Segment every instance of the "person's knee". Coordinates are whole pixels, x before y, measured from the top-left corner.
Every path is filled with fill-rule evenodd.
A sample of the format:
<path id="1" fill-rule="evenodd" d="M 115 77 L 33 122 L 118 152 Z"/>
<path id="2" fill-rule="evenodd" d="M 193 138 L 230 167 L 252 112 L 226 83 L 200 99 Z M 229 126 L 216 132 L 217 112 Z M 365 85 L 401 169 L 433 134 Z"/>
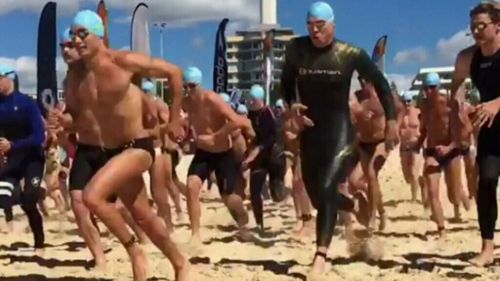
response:
<path id="1" fill-rule="evenodd" d="M 22 202 L 21 200 L 22 205 L 28 207 L 32 208 L 35 207 L 40 198 L 42 198 L 42 188 L 31 187 L 30 188 L 26 188 L 23 192 L 22 197 Z"/>
<path id="2" fill-rule="evenodd" d="M 92 192 L 92 189 L 87 189 L 83 192 L 82 196 L 82 200 L 85 206 L 90 209 L 94 210 L 97 209 L 100 205 L 105 203 L 105 198 L 101 198 L 96 192 Z"/>
<path id="3" fill-rule="evenodd" d="M 146 207 L 135 207 L 130 209 L 130 213 L 135 222 L 142 228 L 146 227 L 147 226 L 151 223 L 155 216 L 153 212 L 149 209 Z"/>

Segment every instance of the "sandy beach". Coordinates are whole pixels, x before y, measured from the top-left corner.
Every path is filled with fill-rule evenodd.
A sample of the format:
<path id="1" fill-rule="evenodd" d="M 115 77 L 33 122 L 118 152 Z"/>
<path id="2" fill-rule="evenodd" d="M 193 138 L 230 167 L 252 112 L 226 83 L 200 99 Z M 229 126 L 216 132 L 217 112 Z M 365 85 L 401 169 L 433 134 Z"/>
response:
<path id="1" fill-rule="evenodd" d="M 384 255 L 380 261 L 365 261 L 350 257 L 342 229 L 338 229 L 329 252 L 331 268 L 323 280 L 340 280 L 359 281 L 378 280 L 382 281 L 397 280 L 500 280 L 500 258 L 495 259 L 495 265 L 486 269 L 475 268 L 467 262 L 479 248 L 481 243 L 477 225 L 475 203 L 469 212 L 463 211 L 464 223 L 447 223 L 448 235 L 445 240 L 436 240 L 436 227 L 420 204 L 410 203 L 410 187 L 404 183 L 398 153 L 393 151 L 380 176 L 388 221 L 386 229 L 374 236 L 383 246 Z M 301 240 L 292 235 L 296 222 L 294 210 L 290 200 L 282 204 L 265 203 L 265 223 L 270 228 L 265 236 L 252 243 L 242 243 L 233 238 L 236 230 L 228 212 L 217 199 L 216 187 L 211 193 L 203 193 L 202 232 L 204 245 L 201 251 L 190 257 L 192 268 L 191 279 L 197 281 L 220 280 L 257 281 L 278 281 L 307 280 L 307 272 L 314 253 L 314 237 Z M 90 254 L 84 245 L 69 212 L 67 219 L 58 220 L 56 210 L 52 210 L 52 218 L 46 220 L 46 242 L 48 246 L 43 257 L 34 257 L 29 247 L 32 242 L 32 234 L 24 232 L 28 221 L 17 206 L 15 234 L 0 234 L 0 280 L 132 280 L 132 274 L 127 255 L 115 238 L 105 233 L 103 239 L 107 249 L 108 268 L 106 272 L 96 272 L 91 269 Z M 152 244 L 144 246 L 149 256 L 149 280 L 173 280 L 173 272 L 169 263 Z M 190 236 L 187 213 L 177 224 L 172 238 L 180 244 L 187 242 Z M 452 217 L 452 207 L 446 197 L 446 186 L 442 185 L 441 194 L 447 219 Z M 185 156 L 177 169 L 182 180 L 185 176 L 190 158 Z M 254 216 L 250 214 L 252 227 Z M 106 232 L 103 226 L 100 231 Z M 361 227 L 358 232 L 363 232 Z"/>

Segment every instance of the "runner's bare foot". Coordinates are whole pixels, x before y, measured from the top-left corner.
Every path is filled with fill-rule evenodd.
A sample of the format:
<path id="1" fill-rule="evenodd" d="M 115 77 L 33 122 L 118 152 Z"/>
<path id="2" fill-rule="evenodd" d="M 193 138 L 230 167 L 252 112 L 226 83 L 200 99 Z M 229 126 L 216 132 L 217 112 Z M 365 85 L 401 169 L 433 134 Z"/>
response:
<path id="1" fill-rule="evenodd" d="M 485 267 L 490 265 L 493 264 L 494 260 L 493 257 L 493 253 L 487 253 L 484 251 L 478 255 L 470 260 L 469 262 L 474 265 L 478 267 Z"/>

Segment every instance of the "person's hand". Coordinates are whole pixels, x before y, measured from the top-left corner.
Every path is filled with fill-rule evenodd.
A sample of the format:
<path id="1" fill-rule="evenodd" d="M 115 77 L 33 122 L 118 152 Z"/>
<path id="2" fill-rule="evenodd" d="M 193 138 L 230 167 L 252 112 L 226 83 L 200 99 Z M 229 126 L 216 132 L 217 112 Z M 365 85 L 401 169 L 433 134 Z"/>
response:
<path id="1" fill-rule="evenodd" d="M 304 112 L 308 107 L 304 105 L 299 103 L 291 104 L 289 116 L 290 120 L 290 131 L 295 134 L 297 134 L 301 132 L 304 128 L 308 127 L 312 127 L 314 126 L 314 122 L 305 115 Z"/>
<path id="2" fill-rule="evenodd" d="M 437 145 L 435 148 L 436 153 L 438 157 L 443 157 L 447 155 L 452 149 L 451 147 L 444 145 Z"/>
<path id="3" fill-rule="evenodd" d="M 55 107 L 54 107 L 47 112 L 47 119 L 46 117 L 47 123 L 47 130 L 52 131 L 56 131 L 60 130 L 63 126 L 64 118 L 64 114 L 59 108 Z"/>
<path id="4" fill-rule="evenodd" d="M 247 127 L 246 127 L 242 132 L 244 136 L 247 141 L 247 142 L 251 142 L 256 136 L 256 134 L 251 125 Z"/>
<path id="5" fill-rule="evenodd" d="M 4 154 L 10 151 L 11 147 L 11 143 L 6 139 L 4 138 L 0 138 L 0 151 L 3 155 Z"/>
<path id="6" fill-rule="evenodd" d="M 486 123 L 488 127 L 491 127 L 495 119 L 495 118 L 499 111 L 499 102 L 496 100 L 488 102 L 482 103 L 476 106 L 476 110 L 475 117 L 473 121 L 473 125 L 476 127 L 483 127 Z"/>
<path id="7" fill-rule="evenodd" d="M 167 132 L 171 139 L 178 143 L 185 139 L 186 138 L 186 134 L 185 125 L 182 119 L 173 119 L 169 124 Z"/>
<path id="8" fill-rule="evenodd" d="M 395 120 L 389 120 L 386 122 L 385 133 L 385 143 L 387 150 L 391 150 L 395 148 L 395 147 L 398 143 L 399 139 L 398 138 L 397 121 Z"/>
<path id="9" fill-rule="evenodd" d="M 242 161 L 241 167 L 242 171 L 243 171 L 247 170 L 250 166 L 250 165 L 257 157 L 260 151 L 260 149 L 256 148 L 257 149 L 253 149 L 248 155 L 245 160 Z"/>

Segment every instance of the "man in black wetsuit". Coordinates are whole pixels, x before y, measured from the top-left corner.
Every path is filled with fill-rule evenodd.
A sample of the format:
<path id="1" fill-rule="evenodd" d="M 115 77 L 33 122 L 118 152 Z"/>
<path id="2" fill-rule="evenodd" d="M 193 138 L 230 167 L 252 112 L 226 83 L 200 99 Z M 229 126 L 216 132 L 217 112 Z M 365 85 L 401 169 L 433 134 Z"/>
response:
<path id="1" fill-rule="evenodd" d="M 7 160 L 5 165 L 0 173 L 0 182 L 10 183 L 13 190 L 13 196 L 4 196 L 0 202 L 0 207 L 4 208 L 7 222 L 12 221 L 12 205 L 20 203 L 28 218 L 29 224 L 34 236 L 34 246 L 36 253 L 42 253 L 44 245 L 44 238 L 43 221 L 37 206 L 37 202 L 42 194 L 40 185 L 44 170 L 45 161 L 44 152 L 42 146 L 45 139 L 45 133 L 43 121 L 39 108 L 33 99 L 15 90 L 14 82 L 16 75 L 13 69 L 5 65 L 0 65 L 0 153 L 6 156 Z M 19 186 L 20 179 L 24 179 L 24 185 L 22 190 Z"/>
<path id="2" fill-rule="evenodd" d="M 279 132 L 277 130 L 275 117 L 272 109 L 264 104 L 265 91 L 261 85 L 253 85 L 250 91 L 250 103 L 248 116 L 256 133 L 256 137 L 253 143 L 254 144 L 243 163 L 243 168 L 250 167 L 251 172 L 250 177 L 250 189 L 252 208 L 256 222 L 260 231 L 264 231 L 263 214 L 262 189 L 269 174 L 269 179 L 270 191 L 273 201 L 279 202 L 286 198 L 284 183 L 284 179 L 286 171 L 286 160 L 283 147 L 278 141 Z"/>
<path id="3" fill-rule="evenodd" d="M 355 135 L 350 119 L 349 100 L 350 83 L 354 69 L 375 87 L 386 116 L 386 129 L 385 140 L 389 149 L 393 148 L 397 138 L 396 116 L 390 87 L 383 75 L 363 50 L 341 41 L 335 38 L 334 14 L 330 5 L 323 2 L 315 2 L 311 7 L 307 16 L 307 25 L 309 36 L 300 37 L 293 40 L 287 49 L 285 64 L 283 68 L 281 84 L 284 100 L 291 106 L 290 115 L 297 130 L 302 130 L 300 138 L 300 149 L 303 177 L 306 188 L 314 207 L 318 209 L 316 232 L 317 240 L 317 251 L 314 258 L 311 276 L 323 274 L 325 268 L 326 254 L 331 241 L 337 218 L 337 210 L 346 207 L 342 202 L 344 198 L 338 191 L 338 185 L 346 180 L 347 168 L 352 154 Z"/>
<path id="4" fill-rule="evenodd" d="M 479 178 L 477 200 L 478 218 L 482 241 L 481 253 L 470 262 L 480 267 L 493 263 L 494 241 L 494 234 L 497 217 L 497 201 L 496 190 L 500 173 L 500 117 L 498 113 L 500 109 L 500 56 L 500 9 L 491 4 L 479 4 L 470 11 L 470 27 L 478 48 L 474 52 L 470 65 L 470 74 L 473 83 L 479 90 L 481 103 L 476 108 L 475 117 L 473 121 L 474 126 L 480 127 L 478 141 L 477 162 L 479 169 Z"/>

